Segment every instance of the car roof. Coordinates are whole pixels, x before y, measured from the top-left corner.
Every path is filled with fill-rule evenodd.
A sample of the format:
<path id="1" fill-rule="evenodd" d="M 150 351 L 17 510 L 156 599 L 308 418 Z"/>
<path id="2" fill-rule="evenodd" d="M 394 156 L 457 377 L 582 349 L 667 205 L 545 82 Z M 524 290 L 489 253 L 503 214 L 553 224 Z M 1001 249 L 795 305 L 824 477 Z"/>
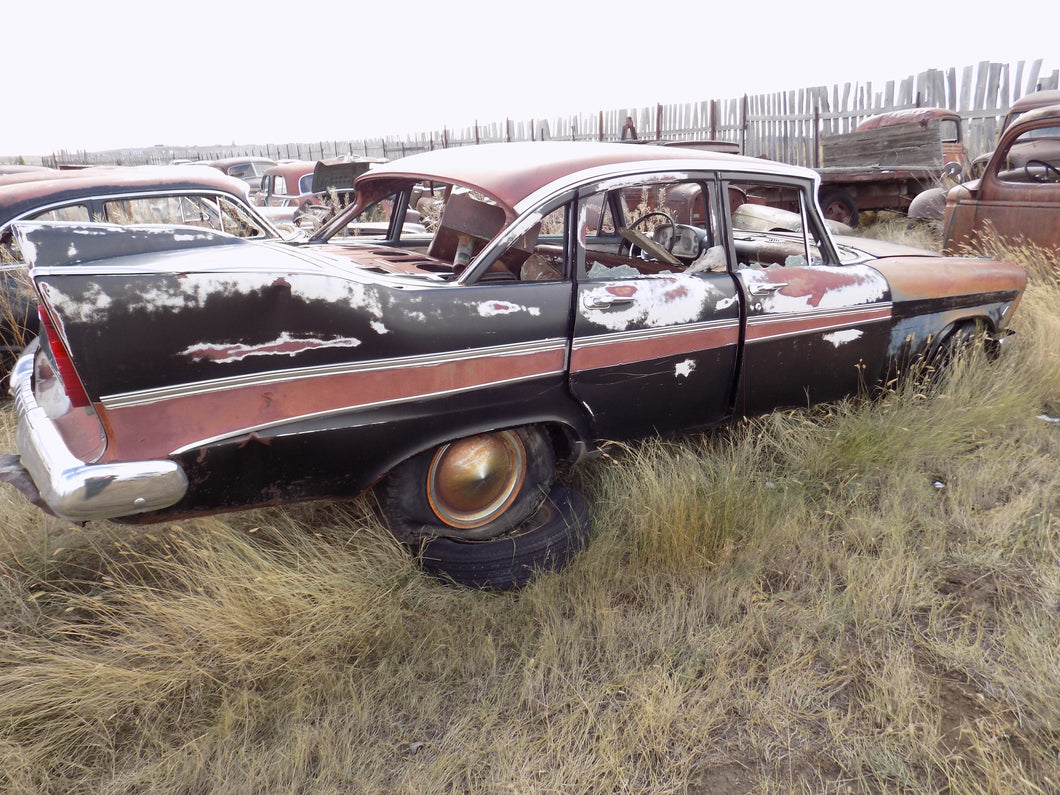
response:
<path id="1" fill-rule="evenodd" d="M 1020 112 L 1044 106 L 1060 103 L 1060 90 L 1044 90 L 1030 93 L 1013 102 L 1008 113 Z"/>
<path id="2" fill-rule="evenodd" d="M 203 164 L 212 166 L 218 169 L 223 169 L 235 165 L 252 163 L 259 164 L 266 163 L 272 165 L 277 164 L 274 159 L 262 156 L 239 156 L 219 159 L 210 161 L 202 161 Z"/>
<path id="3" fill-rule="evenodd" d="M 423 181 L 451 182 L 470 187 L 489 196 L 507 209 L 514 208 L 520 201 L 548 187 L 558 190 L 565 184 L 575 184 L 589 173 L 598 174 L 659 170 L 659 168 L 734 169 L 770 174 L 782 174 L 805 179 L 813 178 L 814 172 L 804 168 L 761 159 L 710 151 L 659 146 L 630 146 L 620 143 L 544 141 L 500 143 L 442 149 L 408 156 L 379 165 L 358 178 L 356 185 L 374 197 L 383 193 L 372 189 L 377 185 L 385 187 L 396 180 L 414 178 Z"/>
<path id="4" fill-rule="evenodd" d="M 150 192 L 159 193 L 202 191 L 222 192 L 242 199 L 245 195 L 246 183 L 236 178 L 227 176 L 214 169 L 197 166 L 144 166 L 140 167 L 103 166 L 70 171 L 32 172 L 0 176 L 0 225 L 37 206 L 100 196 Z"/>
<path id="5" fill-rule="evenodd" d="M 0 164 L 0 175 L 19 175 L 23 174 L 40 176 L 49 173 L 53 173 L 57 170 L 50 167 L 42 166 L 15 164 Z"/>
<path id="6" fill-rule="evenodd" d="M 300 160 L 281 163 L 271 166 L 265 170 L 263 175 L 278 174 L 283 175 L 285 178 L 298 177 L 313 173 L 317 161 L 302 161 Z"/>
<path id="7" fill-rule="evenodd" d="M 1054 104 L 1034 108 L 1022 114 L 1013 126 L 1017 124 L 1021 126 L 1044 119 L 1055 120 L 1060 119 L 1060 101 Z M 1007 133 L 1007 130 L 1003 132 Z"/>

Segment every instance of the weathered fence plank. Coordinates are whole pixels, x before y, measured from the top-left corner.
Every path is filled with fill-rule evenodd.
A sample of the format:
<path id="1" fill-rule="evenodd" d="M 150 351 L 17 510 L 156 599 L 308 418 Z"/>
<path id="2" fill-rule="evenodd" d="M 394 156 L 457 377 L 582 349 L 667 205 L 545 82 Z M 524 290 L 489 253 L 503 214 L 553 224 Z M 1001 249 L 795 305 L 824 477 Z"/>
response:
<path id="1" fill-rule="evenodd" d="M 322 159 L 350 154 L 393 158 L 431 149 L 496 141 L 561 139 L 568 140 L 619 140 L 633 136 L 649 140 L 719 139 L 739 143 L 746 154 L 812 166 L 819 162 L 820 138 L 850 131 L 867 116 L 913 106 L 938 106 L 957 110 L 965 121 L 965 143 L 973 157 L 993 147 L 1000 119 L 1014 100 L 1037 89 L 1060 88 L 1060 69 L 1043 75 L 1041 59 L 1012 65 L 985 61 L 974 65 L 943 70 L 931 69 L 898 81 L 888 80 L 880 91 L 874 91 L 871 82 L 814 87 L 737 98 L 701 100 L 682 104 L 603 110 L 566 117 L 477 123 L 465 129 L 444 128 L 396 137 L 254 146 L 180 148 L 174 147 L 90 153 L 56 152 L 49 160 L 56 162 L 165 162 L 172 158 L 215 159 L 240 154 Z"/>

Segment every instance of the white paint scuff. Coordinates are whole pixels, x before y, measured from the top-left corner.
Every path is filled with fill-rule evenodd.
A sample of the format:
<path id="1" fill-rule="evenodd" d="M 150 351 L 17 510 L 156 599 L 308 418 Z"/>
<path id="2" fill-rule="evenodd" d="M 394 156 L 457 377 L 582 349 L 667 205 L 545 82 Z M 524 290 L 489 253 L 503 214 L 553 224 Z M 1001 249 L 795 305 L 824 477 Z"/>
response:
<path id="1" fill-rule="evenodd" d="M 863 331 L 856 329 L 849 329 L 831 333 L 823 336 L 823 340 L 832 344 L 838 349 L 841 345 L 853 342 L 859 339 L 863 336 Z"/>

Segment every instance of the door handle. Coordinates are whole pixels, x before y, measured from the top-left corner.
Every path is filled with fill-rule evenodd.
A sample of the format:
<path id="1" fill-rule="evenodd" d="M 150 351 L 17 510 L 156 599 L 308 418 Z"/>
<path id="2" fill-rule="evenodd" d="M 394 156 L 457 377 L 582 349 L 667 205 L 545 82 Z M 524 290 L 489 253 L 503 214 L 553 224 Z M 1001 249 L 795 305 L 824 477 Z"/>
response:
<path id="1" fill-rule="evenodd" d="M 757 283 L 749 286 L 747 291 L 754 296 L 763 296 L 772 294 L 787 286 L 789 283 Z"/>
<path id="2" fill-rule="evenodd" d="M 616 306 L 630 304 L 634 302 L 633 296 L 618 296 L 607 294 L 606 295 L 586 296 L 583 300 L 583 307 L 590 309 L 604 309 Z"/>

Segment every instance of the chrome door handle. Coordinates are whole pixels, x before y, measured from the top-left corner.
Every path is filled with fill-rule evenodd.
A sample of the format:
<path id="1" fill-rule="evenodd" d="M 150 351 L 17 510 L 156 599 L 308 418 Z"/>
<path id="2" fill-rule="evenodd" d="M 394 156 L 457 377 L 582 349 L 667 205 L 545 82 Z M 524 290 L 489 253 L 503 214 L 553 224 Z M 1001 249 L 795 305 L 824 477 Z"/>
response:
<path id="1" fill-rule="evenodd" d="M 634 302 L 634 298 L 630 296 L 618 296 L 607 294 L 609 295 L 589 296 L 585 296 L 583 300 L 583 307 L 590 309 L 604 309 L 616 306 L 630 304 Z"/>
<path id="2" fill-rule="evenodd" d="M 770 295 L 787 286 L 789 283 L 757 283 L 749 286 L 747 291 L 754 296 L 759 296 Z"/>

